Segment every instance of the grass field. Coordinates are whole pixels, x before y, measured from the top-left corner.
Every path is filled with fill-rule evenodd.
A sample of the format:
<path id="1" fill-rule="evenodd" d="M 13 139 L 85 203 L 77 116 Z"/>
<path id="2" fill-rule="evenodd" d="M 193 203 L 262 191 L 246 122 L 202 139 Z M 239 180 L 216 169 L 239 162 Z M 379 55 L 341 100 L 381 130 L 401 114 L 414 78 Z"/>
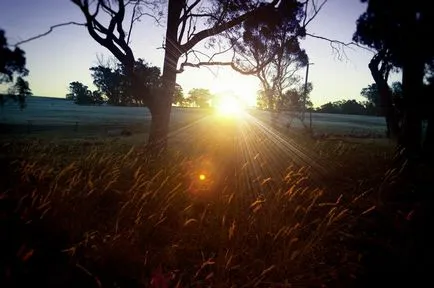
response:
<path id="1" fill-rule="evenodd" d="M 401 193 L 407 189 L 403 169 L 394 166 L 395 148 L 385 139 L 315 138 L 280 126 L 271 127 L 265 118 L 249 116 L 240 119 L 222 118 L 197 110 L 181 121 L 172 121 L 168 154 L 157 160 L 147 157 L 144 144 L 147 128 L 129 128 L 133 135 L 126 137 L 121 134 L 92 136 L 95 131 L 81 127 L 83 134 L 51 132 L 12 134 L 2 138 L 0 161 L 2 169 L 0 206 L 2 213 L 0 218 L 2 287 L 18 286 L 69 287 L 368 287 L 395 283 L 391 276 L 406 270 L 404 262 L 413 256 L 409 245 L 417 240 L 407 238 L 419 213 L 411 201 L 402 206 Z M 406 248 L 409 256 L 398 256 Z M 395 277 L 396 283 L 403 284 L 402 279 Z"/>

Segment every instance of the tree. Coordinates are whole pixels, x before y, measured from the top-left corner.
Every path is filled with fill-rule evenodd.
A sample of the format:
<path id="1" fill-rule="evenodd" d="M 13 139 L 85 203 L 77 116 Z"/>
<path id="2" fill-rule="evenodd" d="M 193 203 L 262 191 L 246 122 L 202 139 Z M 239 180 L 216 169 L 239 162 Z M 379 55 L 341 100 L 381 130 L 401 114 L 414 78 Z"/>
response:
<path id="1" fill-rule="evenodd" d="M 18 103 L 21 110 L 25 108 L 26 106 L 26 98 L 33 95 L 29 86 L 29 83 L 20 76 L 19 76 L 16 81 L 14 85 L 8 89 L 8 94 L 10 98 L 11 98 Z"/>
<path id="2" fill-rule="evenodd" d="M 371 84 L 361 90 L 360 94 L 367 99 L 368 103 L 372 104 L 372 105 L 375 109 L 379 109 L 380 105 L 380 97 L 378 88 L 376 83 L 372 83 L 374 84 Z M 381 114 L 379 110 L 378 112 L 377 112 L 379 116 Z"/>
<path id="3" fill-rule="evenodd" d="M 102 92 L 98 90 L 94 90 L 91 95 L 91 101 L 92 103 L 97 105 L 101 105 L 105 102 L 104 99 Z"/>
<path id="4" fill-rule="evenodd" d="M 410 1 L 398 0 L 393 2 L 380 0 L 361 0 L 368 3 L 366 12 L 360 16 L 357 22 L 357 29 L 353 39 L 360 43 L 376 49 L 378 53 L 372 60 L 369 66 L 372 75 L 379 89 L 382 101 L 382 106 L 386 108 L 386 120 L 394 133 L 399 133 L 398 127 L 392 100 L 392 94 L 387 84 L 387 77 L 392 66 L 402 69 L 403 106 L 404 118 L 403 128 L 398 141 L 405 149 L 408 156 L 415 156 L 421 153 L 421 127 L 422 119 L 420 111 L 421 107 L 423 90 L 423 82 L 425 71 L 425 66 L 433 60 L 434 54 L 434 44 L 426 40 L 425 35 L 431 35 L 434 24 L 434 11 L 430 7 L 430 1 Z M 429 126 L 434 125 L 430 120 Z"/>
<path id="5" fill-rule="evenodd" d="M 165 42 L 164 46 L 165 50 L 162 77 L 162 93 L 149 95 L 146 102 L 152 117 L 148 145 L 158 151 L 166 147 L 172 100 L 175 87 L 177 74 L 183 71 L 186 66 L 199 67 L 205 65 L 228 65 L 235 68 L 237 63 L 231 62 L 213 61 L 215 57 L 211 56 L 205 61 L 201 61 L 195 48 L 202 41 L 220 35 L 226 31 L 239 26 L 248 19 L 256 19 L 270 9 L 275 9 L 298 2 L 294 0 L 283 1 L 273 0 L 269 2 L 257 0 L 246 1 L 198 0 L 193 1 L 179 0 L 168 0 Z M 141 15 L 149 15 L 146 11 L 154 10 L 162 7 L 162 3 L 158 1 L 143 0 L 129 1 L 119 0 L 115 1 L 99 0 L 95 1 L 81 0 L 70 0 L 80 8 L 86 20 L 86 27 L 91 37 L 100 44 L 108 49 L 123 66 L 136 94 L 141 92 L 139 76 L 135 72 L 135 59 L 133 51 L 129 45 L 132 28 Z M 313 5 L 314 15 L 316 15 L 325 2 L 320 5 Z M 308 0 L 303 2 L 307 10 L 308 5 L 315 0 Z M 304 22 L 305 26 L 313 19 L 305 17 Z M 189 62 L 192 56 L 199 61 L 195 63 Z M 130 22 L 126 24 L 126 15 L 130 15 Z M 181 59 L 185 60 L 177 67 Z M 129 29 L 124 29 L 127 24 Z M 105 27 L 103 23 L 108 23 Z M 204 27 L 199 31 L 199 27 Z M 300 33 L 305 30 L 300 29 Z"/>
<path id="6" fill-rule="evenodd" d="M 115 63 L 112 68 L 108 65 L 99 65 L 91 68 L 94 85 L 107 97 L 109 104 L 123 106 L 146 106 L 148 105 L 147 101 L 152 93 L 157 93 L 161 85 L 160 68 L 145 63 L 143 59 L 139 58 L 135 63 L 135 73 L 140 82 L 134 88 L 126 72 L 126 68 L 120 63 Z M 132 89 L 140 89 L 140 91 L 135 91 Z"/>
<path id="7" fill-rule="evenodd" d="M 0 29 L 0 83 L 7 83 L 13 81 L 13 77 L 15 73 L 21 76 L 28 76 L 28 71 L 25 67 L 26 62 L 25 53 L 24 51 L 17 47 L 12 51 L 8 46 L 7 41 L 5 35 L 5 31 Z"/>
<path id="8" fill-rule="evenodd" d="M 100 92 L 95 91 L 93 92 L 89 90 L 87 86 L 77 81 L 76 81 L 69 83 L 69 91 L 71 92 L 66 95 L 66 99 L 74 101 L 75 104 L 82 105 L 86 105 L 97 104 L 101 103 L 102 96 Z"/>
<path id="9" fill-rule="evenodd" d="M 212 100 L 213 96 L 209 90 L 208 89 L 198 88 L 194 88 L 188 92 L 190 102 L 193 103 L 198 107 L 203 108 L 209 108 L 210 106 L 210 101 Z"/>
<path id="10" fill-rule="evenodd" d="M 123 79 L 121 71 L 118 67 L 114 69 L 106 66 L 98 65 L 100 66 L 92 67 L 90 68 L 92 79 L 93 77 L 93 82 L 100 92 L 105 95 L 107 99 L 107 103 L 113 105 L 121 105 L 123 97 L 123 89 L 122 85 Z"/>
<path id="11" fill-rule="evenodd" d="M 258 17 L 244 21 L 242 29 L 234 31 L 229 38 L 235 49 L 234 61 L 240 63 L 238 71 L 244 74 L 255 74 L 261 82 L 262 93 L 257 95 L 266 99 L 265 103 L 268 110 L 273 110 L 281 108 L 283 99 L 284 90 L 296 84 L 299 80 L 295 75 L 296 72 L 307 64 L 307 56 L 304 50 L 300 48 L 298 37 L 304 37 L 304 32 L 301 26 L 303 16 L 303 4 L 293 1 L 287 1 L 276 9 L 267 9 Z M 263 102 L 263 98 L 259 101 Z"/>
<path id="12" fill-rule="evenodd" d="M 353 99 L 351 100 L 342 100 L 333 102 L 329 102 L 325 104 L 316 109 L 316 112 L 324 113 L 337 114 L 345 114 L 362 115 L 366 115 L 368 111 L 366 107 L 363 103 L 357 102 L 357 101 Z"/>
<path id="13" fill-rule="evenodd" d="M 387 113 L 387 109 L 381 105 L 382 104 L 380 92 L 376 83 L 374 83 L 369 85 L 361 90 L 360 95 L 367 99 L 367 104 L 370 108 L 370 115 L 379 115 L 383 116 Z M 402 107 L 402 84 L 399 82 L 393 82 L 390 88 L 390 93 L 392 109 L 394 109 L 394 113 L 398 114 Z M 397 122 L 400 118 L 402 117 L 397 117 Z M 387 131 L 389 136 L 391 131 Z"/>
<path id="14" fill-rule="evenodd" d="M 7 40 L 5 36 L 5 31 L 0 29 L 0 84 L 13 82 L 14 78 L 14 73 L 19 75 L 14 85 L 8 89 L 8 95 L 1 95 L 0 104 L 2 108 L 8 97 L 9 98 L 19 103 L 20 109 L 24 109 L 26 105 L 25 102 L 27 96 L 32 95 L 28 82 L 21 77 L 27 76 L 29 72 L 25 67 L 26 62 L 25 53 L 24 51 L 17 47 L 12 51 L 8 46 Z"/>
<path id="15" fill-rule="evenodd" d="M 308 82 L 306 91 L 304 91 L 306 87 L 302 86 L 286 90 L 283 96 L 280 101 L 281 109 L 286 110 L 295 111 L 299 112 L 304 111 L 305 108 L 312 109 L 313 105 L 310 99 L 309 95 L 313 89 L 312 83 Z M 306 92 L 306 104 L 304 102 L 304 97 Z"/>
<path id="16" fill-rule="evenodd" d="M 184 102 L 186 102 L 184 97 L 183 90 L 181 86 L 177 84 L 175 88 L 174 94 L 172 102 L 172 104 L 180 106 L 184 106 L 186 103 Z"/>

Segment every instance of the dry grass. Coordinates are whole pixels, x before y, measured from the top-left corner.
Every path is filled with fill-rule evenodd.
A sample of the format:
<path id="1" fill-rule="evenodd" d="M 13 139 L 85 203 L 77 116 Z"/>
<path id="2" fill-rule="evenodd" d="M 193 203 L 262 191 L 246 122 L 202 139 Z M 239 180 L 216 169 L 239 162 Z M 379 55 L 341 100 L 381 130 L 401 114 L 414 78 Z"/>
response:
<path id="1" fill-rule="evenodd" d="M 321 161 L 336 164 L 341 174 L 323 180 L 319 185 L 311 185 L 308 170 L 303 167 L 289 166 L 281 178 L 273 179 L 273 186 L 267 177 L 248 186 L 235 181 L 223 180 L 217 185 L 210 179 L 200 180 L 196 163 L 204 160 L 201 155 L 180 153 L 188 147 L 179 147 L 157 163 L 150 161 L 142 149 L 123 142 L 102 140 L 69 142 L 19 141 L 3 143 L 2 150 L 14 161 L 10 166 L 9 182 L 0 202 L 12 201 L 13 215 L 18 215 L 26 230 L 28 226 L 43 227 L 46 234 L 56 243 L 57 247 L 45 247 L 37 236 L 23 236 L 19 229 L 9 235 L 21 243 L 11 259 L 5 262 L 5 270 L 10 269 L 8 281 L 25 281 L 15 275 L 33 275 L 28 267 L 43 265 L 44 258 L 31 256 L 49 250 L 62 251 L 60 255 L 68 255 L 66 262 L 90 279 L 90 285 L 108 287 L 117 285 L 121 287 L 139 286 L 164 287 L 156 284 L 160 276 L 172 287 L 323 287 L 328 285 L 347 287 L 353 283 L 360 273 L 362 257 L 361 252 L 349 246 L 348 241 L 356 237 L 353 227 L 364 217 L 381 205 L 381 194 L 392 183 L 399 171 L 387 171 L 387 164 L 391 156 L 389 148 L 379 145 L 310 140 L 306 138 L 299 145 L 314 147 Z M 249 179 L 248 169 L 237 169 L 237 179 Z M 17 254 L 23 264 L 15 265 Z M 64 284 L 66 277 L 55 282 Z M 254 195 L 249 190 L 262 192 Z"/>

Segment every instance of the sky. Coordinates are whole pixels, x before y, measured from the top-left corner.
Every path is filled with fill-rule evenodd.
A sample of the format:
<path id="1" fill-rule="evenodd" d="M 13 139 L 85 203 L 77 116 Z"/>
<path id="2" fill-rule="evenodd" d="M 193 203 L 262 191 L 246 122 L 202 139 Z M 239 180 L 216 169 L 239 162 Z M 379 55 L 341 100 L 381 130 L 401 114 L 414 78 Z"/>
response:
<path id="1" fill-rule="evenodd" d="M 27 79 L 34 94 L 38 96 L 65 97 L 70 82 L 80 81 L 94 90 L 89 68 L 98 64 L 98 58 L 109 59 L 112 54 L 90 37 L 85 27 L 73 25 L 58 28 L 48 35 L 19 46 L 26 52 L 27 66 L 30 72 Z M 308 80 L 313 83 L 314 88 L 310 96 L 315 107 L 331 101 L 351 99 L 364 100 L 360 95 L 360 90 L 373 82 L 367 65 L 374 53 L 357 47 L 345 48 L 345 55 L 338 56 L 327 41 L 307 36 L 301 43 L 302 48 L 306 50 L 311 63 Z M 13 44 L 45 32 L 53 25 L 70 21 L 85 22 L 81 11 L 70 0 L 2 0 L 0 12 L 0 29 L 5 30 L 8 43 Z M 253 76 L 243 76 L 228 68 L 188 68 L 176 78 L 186 93 L 193 88 L 206 88 L 217 94 L 229 93 L 238 96 L 250 105 L 255 103 L 256 92 L 260 89 L 260 82 Z M 318 15 L 307 27 L 308 33 L 346 42 L 350 42 L 356 27 L 356 21 L 366 8 L 359 0 L 329 0 Z M 164 38 L 164 26 L 158 26 L 152 18 L 145 18 L 133 28 L 132 47 L 136 58 L 143 58 L 146 62 L 162 68 L 164 52 L 161 48 Z M 305 78 L 305 71 L 301 71 L 300 76 Z"/>

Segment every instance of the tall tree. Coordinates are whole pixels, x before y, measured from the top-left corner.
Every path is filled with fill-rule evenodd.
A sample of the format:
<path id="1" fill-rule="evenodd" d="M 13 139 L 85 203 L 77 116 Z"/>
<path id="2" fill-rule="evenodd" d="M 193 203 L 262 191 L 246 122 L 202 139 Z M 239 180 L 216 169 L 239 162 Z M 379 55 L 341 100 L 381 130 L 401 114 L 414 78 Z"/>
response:
<path id="1" fill-rule="evenodd" d="M 171 104 L 176 82 L 177 73 L 183 71 L 185 66 L 198 67 L 204 65 L 224 65 L 237 66 L 234 62 L 213 62 L 213 55 L 205 61 L 200 61 L 195 47 L 204 40 L 220 35 L 224 32 L 240 25 L 247 19 L 255 19 L 270 9 L 277 9 L 281 6 L 297 2 L 296 0 L 286 0 L 282 1 L 276 0 L 268 1 L 252 0 L 248 1 L 228 0 L 196 0 L 192 1 L 182 0 L 168 0 L 165 42 L 164 46 L 165 50 L 162 78 L 162 85 L 164 89 L 162 93 L 149 95 L 147 101 L 152 117 L 149 139 L 149 146 L 157 148 L 166 148 L 168 128 L 170 118 Z M 108 49 L 125 68 L 136 93 L 142 91 L 139 77 L 135 72 L 135 57 L 129 43 L 133 25 L 140 15 L 144 15 L 147 9 L 157 9 L 162 7 L 161 1 L 140 0 L 130 1 L 119 0 L 115 1 L 99 0 L 95 1 L 81 0 L 70 0 L 79 7 L 86 19 L 86 26 L 91 37 Z M 193 57 L 198 60 L 194 64 L 188 61 Z M 315 0 L 302 1 L 306 6 Z M 317 6 L 313 5 L 316 14 L 318 11 Z M 309 23 L 310 19 L 305 18 L 305 24 Z M 108 26 L 103 24 L 108 18 Z M 126 15 L 132 16 L 126 20 Z M 185 60 L 179 65 L 181 59 Z M 129 29 L 125 29 L 128 24 Z M 199 31 L 199 27 L 204 28 Z"/>
<path id="2" fill-rule="evenodd" d="M 391 65 L 402 69 L 402 77 L 404 109 L 405 114 L 401 142 L 409 156 L 417 156 L 421 150 L 421 127 L 422 119 L 420 111 L 421 98 L 423 93 L 423 82 L 425 71 L 425 65 L 432 61 L 434 56 L 434 44 L 430 41 L 426 41 L 426 35 L 432 35 L 434 24 L 434 12 L 429 1 L 412 1 L 398 0 L 394 1 L 374 0 L 361 0 L 368 3 L 367 10 L 357 21 L 357 30 L 353 38 L 357 42 L 375 48 L 379 52 L 372 60 L 369 66 L 372 75 L 379 89 L 386 106 L 390 106 L 391 93 L 387 83 L 387 77 Z M 389 116 L 394 117 L 393 113 L 388 112 Z M 429 126 L 434 125 L 430 120 Z M 378 68 L 381 61 L 382 67 Z"/>
<path id="3" fill-rule="evenodd" d="M 234 33 L 229 37 L 235 48 L 235 61 L 241 64 L 239 69 L 241 73 L 248 74 L 254 73 L 257 76 L 261 83 L 263 93 L 262 94 L 267 99 L 266 103 L 269 110 L 274 110 L 279 108 L 282 104 L 284 93 L 285 90 L 298 82 L 298 78 L 293 75 L 302 67 L 306 66 L 308 58 L 304 50 L 300 48 L 298 38 L 304 36 L 304 30 L 302 29 L 303 9 L 303 5 L 295 1 L 287 1 L 276 9 L 268 9 L 258 17 L 254 19 L 249 19 L 244 22 L 241 30 L 234 31 Z"/>

